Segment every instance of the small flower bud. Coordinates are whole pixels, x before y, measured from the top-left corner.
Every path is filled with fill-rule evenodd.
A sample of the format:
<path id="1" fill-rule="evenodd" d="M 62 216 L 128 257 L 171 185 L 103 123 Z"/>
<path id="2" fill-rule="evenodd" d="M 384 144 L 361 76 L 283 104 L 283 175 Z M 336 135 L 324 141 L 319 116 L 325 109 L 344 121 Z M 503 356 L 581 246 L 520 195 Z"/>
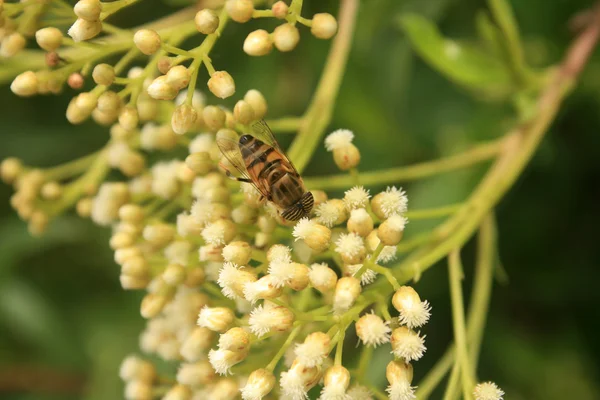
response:
<path id="1" fill-rule="evenodd" d="M 239 265 L 248 265 L 251 258 L 252 250 L 250 246 L 247 242 L 239 241 L 234 241 L 225 246 L 222 251 L 223 258 L 227 261 Z"/>
<path id="2" fill-rule="evenodd" d="M 161 43 L 161 39 L 159 35 L 156 31 L 149 29 L 141 29 L 136 31 L 133 39 L 136 46 L 143 54 L 147 55 L 151 55 L 160 49 Z"/>
<path id="3" fill-rule="evenodd" d="M 178 264 L 169 264 L 165 269 L 162 275 L 162 277 L 167 284 L 171 285 L 176 286 L 180 284 L 185 280 L 186 276 L 186 271 L 184 267 Z"/>
<path id="4" fill-rule="evenodd" d="M 124 248 L 129 247 L 134 244 L 134 239 L 132 235 L 128 233 L 124 232 L 117 232 L 112 235 L 109 243 L 111 248 L 115 250 L 119 248 Z"/>
<path id="5" fill-rule="evenodd" d="M 58 66 L 61 60 L 60 61 L 60 57 L 57 52 L 52 51 L 45 54 L 45 61 L 47 66 L 52 68 Z"/>
<path id="6" fill-rule="evenodd" d="M 334 36 L 337 31 L 337 22 L 335 18 L 330 14 L 326 13 L 318 13 L 313 16 L 311 29 L 311 33 L 316 37 L 320 39 L 329 39 Z"/>
<path id="7" fill-rule="evenodd" d="M 366 249 L 364 246 L 364 239 L 355 233 L 350 233 L 348 234 L 340 234 L 335 243 L 336 246 L 335 251 L 340 254 L 343 261 L 347 264 L 359 264 L 366 258 Z"/>
<path id="8" fill-rule="evenodd" d="M 226 0 L 225 8 L 231 19 L 235 21 L 240 23 L 244 23 L 250 20 L 254 11 L 254 6 L 252 0 Z"/>
<path id="9" fill-rule="evenodd" d="M 118 209 L 119 217 L 122 221 L 127 222 L 134 224 L 137 224 L 142 222 L 144 218 L 144 213 L 143 209 L 139 206 L 135 204 L 125 204 Z"/>
<path id="10" fill-rule="evenodd" d="M 317 221 L 322 224 L 330 228 L 336 225 L 343 223 L 348 217 L 348 211 L 343 201 L 339 199 L 331 199 L 321 204 L 315 208 L 315 212 L 317 216 Z"/>
<path id="11" fill-rule="evenodd" d="M 73 89 L 80 89 L 82 88 L 85 81 L 83 77 L 80 73 L 74 73 L 70 74 L 67 80 L 67 85 Z"/>
<path id="12" fill-rule="evenodd" d="M 371 312 L 362 316 L 355 324 L 357 335 L 365 345 L 376 347 L 379 345 L 387 343 L 390 341 L 390 334 L 391 330 L 388 322 L 385 322 L 379 317 Z"/>
<path id="13" fill-rule="evenodd" d="M 346 390 L 348 389 L 350 382 L 350 373 L 346 368 L 340 365 L 335 365 L 326 370 L 324 377 L 324 386 L 321 392 L 321 400 L 331 400 L 347 398 Z"/>
<path id="14" fill-rule="evenodd" d="M 323 225 L 318 224 L 313 221 L 305 217 L 298 221 L 293 231 L 293 236 L 297 239 L 303 239 L 306 244 L 313 250 L 318 253 L 323 251 L 329 248 L 331 236 L 331 230 Z"/>
<path id="15" fill-rule="evenodd" d="M 211 10 L 207 9 L 203 9 L 196 13 L 194 21 L 197 29 L 200 33 L 206 34 L 206 35 L 214 33 L 218 27 L 219 23 L 219 17 Z"/>
<path id="16" fill-rule="evenodd" d="M 158 114 L 159 110 L 159 103 L 153 99 L 148 97 L 144 97 L 137 100 L 137 109 L 140 121 L 145 122 L 155 120 Z"/>
<path id="17" fill-rule="evenodd" d="M 208 152 L 199 152 L 188 155 L 185 160 L 186 165 L 194 172 L 200 175 L 204 175 L 208 173 L 212 169 L 214 165 Z"/>
<path id="18" fill-rule="evenodd" d="M 256 336 L 260 337 L 272 330 L 274 331 L 283 332 L 291 328 L 294 321 L 294 314 L 286 308 L 281 306 L 273 306 L 267 307 L 264 305 L 260 305 L 252 310 L 248 322 L 251 330 Z"/>
<path id="19" fill-rule="evenodd" d="M 286 23 L 279 26 L 274 30 L 273 37 L 273 41 L 275 46 L 279 51 L 284 52 L 288 52 L 294 49 L 298 43 L 300 39 L 300 35 L 298 29 L 293 25 Z"/>
<path id="20" fill-rule="evenodd" d="M 10 184 L 14 182 L 19 176 L 23 169 L 22 161 L 13 157 L 4 159 L 0 165 L 0 175 L 2 179 L 5 183 Z"/>
<path id="21" fill-rule="evenodd" d="M 334 301 L 333 306 L 336 314 L 340 314 L 348 310 L 354 303 L 360 294 L 361 292 L 361 285 L 359 280 L 353 277 L 344 277 L 339 279 L 336 285 L 334 296 Z"/>
<path id="22" fill-rule="evenodd" d="M 99 64 L 95 66 L 92 74 L 93 79 L 96 84 L 101 85 L 110 86 L 114 82 L 115 76 L 115 72 L 113 66 L 103 63 L 104 64 Z"/>
<path id="23" fill-rule="evenodd" d="M 226 117 L 224 111 L 220 108 L 216 106 L 206 106 L 202 111 L 202 117 L 204 122 L 209 129 L 216 131 L 222 128 L 225 124 Z M 238 136 L 234 133 L 229 132 L 234 136 L 231 137 L 236 137 Z"/>
<path id="24" fill-rule="evenodd" d="M 371 206 L 374 213 L 382 220 L 396 214 L 401 214 L 407 211 L 408 199 L 405 192 L 401 188 L 399 189 L 395 187 L 388 187 L 386 191 L 376 194 L 371 201 Z"/>
<path id="25" fill-rule="evenodd" d="M 76 205 L 76 211 L 79 216 L 83 218 L 85 218 L 90 217 L 92 209 L 92 205 L 93 203 L 91 198 L 84 198 L 80 200 L 79 200 Z"/>
<path id="26" fill-rule="evenodd" d="M 267 252 L 267 260 L 271 263 L 277 262 L 284 263 L 291 263 L 291 249 L 285 245 L 278 244 L 271 246 Z"/>
<path id="27" fill-rule="evenodd" d="M 191 130 L 198 117 L 196 109 L 190 105 L 186 104 L 181 105 L 176 107 L 171 119 L 171 126 L 174 132 L 181 135 L 186 133 Z"/>
<path id="28" fill-rule="evenodd" d="M 32 214 L 29 221 L 28 230 L 32 236 L 38 236 L 42 234 L 46 229 L 49 222 L 49 217 L 45 212 L 35 210 Z"/>
<path id="29" fill-rule="evenodd" d="M 125 262 L 134 257 L 141 257 L 142 255 L 141 250 L 137 247 L 128 247 L 130 248 L 125 248 L 116 250 L 114 254 L 114 258 L 116 263 L 122 266 Z"/>
<path id="30" fill-rule="evenodd" d="M 216 332 L 224 332 L 230 328 L 235 318 L 232 310 L 224 307 L 217 307 L 211 308 L 206 306 L 200 311 L 197 323 L 200 327 L 204 327 Z"/>
<path id="31" fill-rule="evenodd" d="M 148 382 L 142 381 L 137 381 L 130 381 L 125 385 L 124 396 L 125 400 L 149 400 L 153 399 L 152 384 Z"/>
<path id="32" fill-rule="evenodd" d="M 23 35 L 17 32 L 14 32 L 3 38 L 0 45 L 0 56 L 3 57 L 8 58 L 13 56 L 20 52 L 26 45 L 26 41 Z"/>
<path id="33" fill-rule="evenodd" d="M 277 2 L 273 4 L 271 9 L 273 12 L 274 16 L 278 19 L 284 19 L 287 17 L 288 11 L 288 5 L 283 1 L 277 1 Z"/>
<path id="34" fill-rule="evenodd" d="M 310 268 L 309 274 L 309 278 L 311 285 L 322 293 L 326 293 L 332 291 L 335 287 L 338 279 L 336 273 L 324 263 L 320 264 L 312 264 Z"/>
<path id="35" fill-rule="evenodd" d="M 134 256 L 127 259 L 123 264 L 121 270 L 121 274 L 139 278 L 145 278 L 149 276 L 150 269 L 148 263 L 143 257 L 139 256 Z M 126 247 L 115 247 L 115 249 L 124 248 Z"/>
<path id="36" fill-rule="evenodd" d="M 342 170 L 347 170 L 356 167 L 360 161 L 360 153 L 356 147 L 352 143 L 354 135 L 351 131 L 344 129 L 340 129 L 335 131 L 326 137 L 325 141 L 326 149 L 333 152 L 334 160 L 337 166 Z"/>
<path id="37" fill-rule="evenodd" d="M 321 375 L 321 368 L 317 367 L 308 368 L 297 360 L 292 365 L 288 371 L 281 373 L 280 381 L 281 391 L 284 398 L 299 399 L 308 397 L 308 391 L 319 382 Z"/>
<path id="38" fill-rule="evenodd" d="M 184 385 L 174 385 L 162 398 L 162 400 L 190 400 L 192 394 L 190 388 Z"/>
<path id="39" fill-rule="evenodd" d="M 498 387 L 495 383 L 491 382 L 484 382 L 476 385 L 474 389 L 473 394 L 475 400 L 502 400 L 504 395 L 504 391 Z"/>
<path id="40" fill-rule="evenodd" d="M 250 336 L 248 332 L 242 328 L 238 327 L 233 327 L 224 333 L 220 335 L 219 339 L 218 344 L 219 349 L 224 350 L 228 350 L 238 352 L 245 352 L 249 350 L 250 346 Z"/>
<path id="41" fill-rule="evenodd" d="M 155 293 L 148 293 L 143 299 L 141 303 L 141 316 L 147 319 L 156 317 L 163 309 L 167 303 L 169 299 L 167 296 L 161 294 Z"/>
<path id="42" fill-rule="evenodd" d="M 93 38 L 99 34 L 102 30 L 102 24 L 100 20 L 92 21 L 88 21 L 84 19 L 79 18 L 69 29 L 67 33 L 75 42 L 85 41 Z"/>
<path id="43" fill-rule="evenodd" d="M 25 97 L 30 96 L 37 94 L 38 90 L 38 79 L 35 73 L 31 71 L 27 71 L 20 74 L 15 78 L 11 84 L 10 88 L 12 92 L 19 96 Z"/>
<path id="44" fill-rule="evenodd" d="M 322 332 L 313 332 L 307 336 L 303 343 L 296 346 L 295 352 L 296 354 L 296 361 L 301 364 L 309 368 L 321 366 L 329 353 L 329 347 L 331 343 L 331 340 L 327 334 Z"/>
<path id="45" fill-rule="evenodd" d="M 391 338 L 392 352 L 397 358 L 401 358 L 408 362 L 415 360 L 419 360 L 423 355 L 426 350 L 424 343 L 424 336 L 422 337 L 417 333 L 405 327 L 401 326 L 393 330 Z"/>
<path id="46" fill-rule="evenodd" d="M 350 217 L 347 222 L 347 227 L 349 232 L 355 233 L 362 237 L 368 236 L 373 230 L 374 226 L 374 222 L 373 220 L 366 210 L 362 208 L 351 210 Z"/>
<path id="47" fill-rule="evenodd" d="M 127 131 L 131 131 L 135 129 L 139 123 L 139 119 L 137 111 L 134 107 L 130 106 L 125 106 L 121 111 L 118 118 L 120 125 Z"/>
<path id="48" fill-rule="evenodd" d="M 37 44 L 44 50 L 48 52 L 52 52 L 59 48 L 62 43 L 63 36 L 61 31 L 54 27 L 46 27 L 36 31 L 35 36 Z"/>
<path id="49" fill-rule="evenodd" d="M 233 79 L 229 73 L 225 71 L 215 71 L 211 76 L 207 84 L 210 91 L 217 97 L 223 99 L 232 96 L 235 92 L 235 83 Z M 251 1 L 247 0 L 251 3 L 252 5 Z M 239 0 L 232 0 L 237 1 Z"/>
<path id="50" fill-rule="evenodd" d="M 230 374 L 230 369 L 235 365 L 244 360 L 247 356 L 248 352 L 239 352 L 227 350 L 210 350 L 208 355 L 210 363 L 216 372 L 221 375 L 225 375 Z"/>
<path id="51" fill-rule="evenodd" d="M 147 92 L 150 97 L 157 100 L 171 100 L 175 98 L 178 94 L 178 90 L 174 86 L 169 83 L 166 75 L 162 75 L 154 79 L 147 89 Z"/>
<path id="52" fill-rule="evenodd" d="M 236 104 L 234 108 L 233 115 L 237 122 L 241 124 L 246 125 L 253 121 L 254 121 L 254 112 L 251 105 L 247 102 L 243 100 L 239 100 Z"/>
<path id="53" fill-rule="evenodd" d="M 298 263 L 292 263 L 291 266 L 293 269 L 293 273 L 290 279 L 286 283 L 291 289 L 296 291 L 300 291 L 306 288 L 310 282 L 309 277 L 309 269 L 306 265 Z"/>
<path id="54" fill-rule="evenodd" d="M 212 330 L 205 327 L 195 327 L 183 342 L 180 351 L 181 354 L 184 359 L 189 362 L 197 361 L 206 356 L 206 351 L 211 347 L 214 335 Z M 209 367 L 211 366 L 207 363 Z"/>
<path id="55" fill-rule="evenodd" d="M 267 108 L 267 103 L 263 95 L 257 90 L 252 89 L 247 92 L 244 97 L 244 101 L 248 103 L 252 108 L 254 115 L 254 119 L 262 119 L 266 115 L 268 107 Z"/>
<path id="56" fill-rule="evenodd" d="M 132 355 L 126 357 L 121 364 L 119 372 L 119 376 L 124 382 L 134 381 L 138 381 L 151 383 L 156 376 L 156 371 L 154 365 L 150 362 L 144 360 Z"/>
<path id="57" fill-rule="evenodd" d="M 389 383 L 389 387 L 385 390 L 388 392 L 390 399 L 415 399 L 414 389 L 411 385 L 413 377 L 413 369 L 411 365 L 403 361 L 393 360 L 386 366 L 386 377 Z"/>
<path id="58" fill-rule="evenodd" d="M 236 225 L 230 220 L 221 219 L 207 225 L 202 232 L 202 236 L 207 243 L 217 245 L 223 245 L 229 243 L 234 237 L 236 233 Z"/>
<path id="59" fill-rule="evenodd" d="M 274 377 L 273 373 L 266 369 L 261 368 L 250 373 L 245 385 L 241 390 L 241 395 L 243 400 L 261 400 L 271 392 L 276 382 L 276 378 Z"/>
<path id="60" fill-rule="evenodd" d="M 419 327 L 427 323 L 430 317 L 430 313 L 431 307 L 427 301 L 421 301 L 421 300 L 417 292 L 410 286 L 403 286 L 395 292 L 392 298 L 392 304 L 396 310 L 400 313 L 399 319 L 401 324 L 404 324 L 410 328 Z"/>
<path id="61" fill-rule="evenodd" d="M 143 231 L 143 238 L 147 241 L 152 245 L 156 247 L 162 247 L 169 243 L 173 238 L 175 234 L 174 228 L 168 224 L 162 223 L 157 223 L 146 226 Z"/>
<path id="62" fill-rule="evenodd" d="M 107 91 L 103 93 L 98 97 L 97 108 L 102 111 L 109 113 L 117 113 L 121 107 L 122 102 L 118 94 L 112 91 Z"/>
<path id="63" fill-rule="evenodd" d="M 186 87 L 189 83 L 191 75 L 189 69 L 181 65 L 170 68 L 166 75 L 167 79 L 167 83 L 173 86 L 178 91 Z"/>
<path id="64" fill-rule="evenodd" d="M 184 385 L 195 387 L 207 385 L 213 382 L 216 376 L 214 370 L 208 361 L 205 360 L 194 363 L 182 363 L 177 373 L 176 378 L 177 382 Z"/>
<path id="65" fill-rule="evenodd" d="M 377 231 L 378 237 L 384 245 L 391 246 L 395 246 L 399 243 L 402 238 L 404 229 L 407 221 L 405 217 L 398 215 L 392 215 L 387 219 L 379 226 Z"/>
<path id="66" fill-rule="evenodd" d="M 241 268 L 233 263 L 226 262 L 219 273 L 218 282 L 222 289 L 223 294 L 227 297 L 233 299 L 240 297 L 244 297 L 244 288 L 247 283 L 254 282 L 257 280 L 256 275 L 253 271 L 245 268 Z"/>
<path id="67" fill-rule="evenodd" d="M 244 42 L 243 47 L 244 52 L 252 56 L 262 56 L 267 54 L 271 51 L 273 46 L 273 42 L 270 35 L 267 31 L 263 29 L 259 29 L 252 32 L 247 36 Z"/>
<path id="68" fill-rule="evenodd" d="M 79 0 L 74 7 L 74 12 L 76 16 L 84 20 L 93 22 L 99 20 L 100 15 L 102 10 L 102 5 L 99 0 Z"/>
<path id="69" fill-rule="evenodd" d="M 248 302 L 254 303 L 260 299 L 272 299 L 281 296 L 283 290 L 283 286 L 279 286 L 277 278 L 271 275 L 266 275 L 254 282 L 249 282 L 244 285 L 244 297 Z"/>
<path id="70" fill-rule="evenodd" d="M 266 233 L 272 233 L 275 229 L 277 225 L 276 221 L 272 218 L 266 215 L 260 215 L 258 218 L 257 224 L 261 232 Z"/>

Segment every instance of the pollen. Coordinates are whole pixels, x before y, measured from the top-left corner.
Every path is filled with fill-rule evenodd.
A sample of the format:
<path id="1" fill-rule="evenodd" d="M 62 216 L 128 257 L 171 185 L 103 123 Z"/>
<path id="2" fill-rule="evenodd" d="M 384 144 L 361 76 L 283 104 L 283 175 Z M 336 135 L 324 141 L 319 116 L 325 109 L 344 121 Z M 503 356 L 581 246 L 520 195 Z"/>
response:
<path id="1" fill-rule="evenodd" d="M 385 192 L 382 192 L 376 195 L 372 200 L 372 204 L 373 210 L 379 218 L 383 219 L 391 217 L 393 215 L 405 213 L 408 206 L 408 199 L 404 191 L 395 187 L 388 187 Z"/>
<path id="2" fill-rule="evenodd" d="M 299 220 L 295 226 L 292 233 L 296 240 L 301 239 L 306 239 L 310 235 L 313 230 L 315 226 L 315 222 L 306 217 Z"/>
<path id="3" fill-rule="evenodd" d="M 362 208 L 366 207 L 370 197 L 369 191 L 362 186 L 356 186 L 345 192 L 344 201 L 348 209 L 353 210 L 353 209 Z"/>

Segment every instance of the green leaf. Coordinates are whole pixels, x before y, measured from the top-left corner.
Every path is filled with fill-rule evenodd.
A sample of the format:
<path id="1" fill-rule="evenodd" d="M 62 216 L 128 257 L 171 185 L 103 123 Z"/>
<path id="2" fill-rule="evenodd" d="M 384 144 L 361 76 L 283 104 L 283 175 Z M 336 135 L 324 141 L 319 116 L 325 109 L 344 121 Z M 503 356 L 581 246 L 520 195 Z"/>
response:
<path id="1" fill-rule="evenodd" d="M 433 23 L 419 15 L 413 14 L 405 14 L 400 17 L 400 23 L 416 52 L 433 67 L 453 81 L 470 89 L 482 92 L 495 97 L 504 96 L 512 91 L 512 83 L 510 73 L 500 60 L 489 54 L 479 47 L 457 41 L 444 38 Z"/>
<path id="2" fill-rule="evenodd" d="M 496 25 L 491 20 L 488 13 L 484 11 L 479 11 L 476 16 L 476 25 L 479 35 L 484 41 L 488 48 L 498 57 L 506 58 L 506 50 L 503 41 L 502 33 Z"/>

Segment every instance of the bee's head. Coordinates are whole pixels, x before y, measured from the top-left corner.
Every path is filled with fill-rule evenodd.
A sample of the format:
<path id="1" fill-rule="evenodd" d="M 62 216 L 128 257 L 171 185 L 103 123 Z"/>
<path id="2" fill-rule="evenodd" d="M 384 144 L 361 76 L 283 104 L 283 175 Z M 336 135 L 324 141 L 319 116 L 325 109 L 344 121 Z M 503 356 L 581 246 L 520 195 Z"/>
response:
<path id="1" fill-rule="evenodd" d="M 311 212 L 314 205 L 314 200 L 313 196 L 311 192 L 306 192 L 300 199 L 297 203 L 294 204 L 282 211 L 281 216 L 287 220 L 292 221 L 296 221 L 304 217 L 308 216 Z"/>

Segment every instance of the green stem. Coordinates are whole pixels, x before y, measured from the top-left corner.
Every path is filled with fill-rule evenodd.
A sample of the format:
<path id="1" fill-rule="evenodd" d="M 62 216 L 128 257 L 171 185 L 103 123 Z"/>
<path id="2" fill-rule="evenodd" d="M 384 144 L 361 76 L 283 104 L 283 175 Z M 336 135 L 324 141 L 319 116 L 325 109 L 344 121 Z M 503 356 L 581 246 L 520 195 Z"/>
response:
<path id="1" fill-rule="evenodd" d="M 295 338 L 299 333 L 302 326 L 303 325 L 299 324 L 294 327 L 290 334 L 277 353 L 266 367 L 267 370 L 272 372 L 275 368 L 280 359 L 281 359 L 289 347 L 293 342 Z"/>
<path id="2" fill-rule="evenodd" d="M 463 394 L 463 399 L 468 400 L 472 398 L 472 391 L 475 385 L 467 349 L 467 345 L 462 286 L 463 272 L 460 257 L 460 249 L 454 249 L 449 256 L 449 278 L 452 306 L 452 310 L 454 333 L 457 351 L 457 361 L 460 368 L 460 372 Z"/>
<path id="3" fill-rule="evenodd" d="M 453 214 L 461 208 L 462 204 L 453 204 L 449 205 L 435 208 L 424 209 L 420 209 L 409 211 L 405 213 L 405 217 L 411 220 L 432 219 L 447 216 Z"/>
<path id="4" fill-rule="evenodd" d="M 273 132 L 280 133 L 294 133 L 299 130 L 303 122 L 303 117 L 283 117 L 279 118 L 270 120 L 266 120 L 267 125 L 270 127 Z"/>
<path id="5" fill-rule="evenodd" d="M 374 347 L 370 346 L 364 345 L 360 357 L 358 367 L 356 375 L 360 381 L 365 379 L 366 372 L 371 360 L 373 353 Z"/>
<path id="6" fill-rule="evenodd" d="M 388 184 L 405 181 L 411 181 L 470 166 L 489 160 L 497 156 L 502 148 L 503 139 L 480 144 L 460 154 L 455 155 L 427 162 L 420 163 L 408 166 L 385 169 L 375 171 L 361 172 L 360 178 L 362 185 L 369 186 Z M 346 174 L 330 175 L 316 178 L 309 177 L 304 179 L 306 186 L 310 189 L 342 189 L 352 186 L 353 182 L 352 177 Z"/>
<path id="7" fill-rule="evenodd" d="M 342 0 L 339 13 L 339 30 L 333 41 L 329 55 L 316 92 L 305 114 L 304 122 L 289 149 L 288 153 L 300 173 L 305 169 L 321 139 L 331 119 L 334 103 L 337 96 L 349 54 L 359 2 L 358 0 Z M 302 2 L 292 2 L 290 10 L 297 4 Z"/>
<path id="8" fill-rule="evenodd" d="M 75 160 L 70 161 L 61 165 L 55 167 L 49 168 L 44 171 L 44 175 L 47 180 L 60 180 L 69 178 L 85 171 L 93 164 L 96 159 L 101 153 L 101 150 L 96 152 L 88 155 Z"/>

